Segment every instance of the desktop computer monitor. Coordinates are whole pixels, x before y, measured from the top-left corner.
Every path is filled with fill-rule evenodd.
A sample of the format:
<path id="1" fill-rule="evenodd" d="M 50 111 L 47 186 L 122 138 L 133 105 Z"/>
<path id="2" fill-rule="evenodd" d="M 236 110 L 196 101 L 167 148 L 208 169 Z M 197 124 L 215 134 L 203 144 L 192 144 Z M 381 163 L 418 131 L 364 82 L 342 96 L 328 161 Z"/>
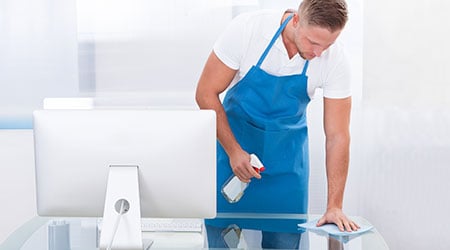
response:
<path id="1" fill-rule="evenodd" d="M 33 114 L 37 202 L 38 214 L 42 216 L 85 217 L 103 217 L 103 233 L 107 217 L 109 222 L 113 226 L 112 218 L 126 211 L 120 223 L 125 224 L 142 217 L 163 218 L 213 218 L 216 214 L 216 121 L 215 112 L 210 110 L 163 110 L 141 109 L 92 109 L 90 110 L 37 110 Z M 127 225 L 121 230 L 127 230 L 134 226 Z M 120 234 L 120 229 L 115 229 Z"/>

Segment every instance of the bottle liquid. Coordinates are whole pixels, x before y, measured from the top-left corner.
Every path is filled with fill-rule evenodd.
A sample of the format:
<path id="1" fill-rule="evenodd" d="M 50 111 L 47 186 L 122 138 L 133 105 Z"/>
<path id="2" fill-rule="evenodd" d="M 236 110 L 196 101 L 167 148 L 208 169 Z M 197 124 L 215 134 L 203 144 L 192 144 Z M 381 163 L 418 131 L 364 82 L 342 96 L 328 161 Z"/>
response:
<path id="1" fill-rule="evenodd" d="M 247 183 L 240 181 L 238 177 L 234 175 L 232 175 L 224 184 L 221 191 L 224 196 L 229 203 L 235 203 L 239 201 L 243 195 L 246 188 L 248 187 L 249 183 Z M 264 166 L 255 154 L 251 154 L 250 157 L 251 157 L 250 162 L 254 169 L 259 173 L 264 171 Z"/>

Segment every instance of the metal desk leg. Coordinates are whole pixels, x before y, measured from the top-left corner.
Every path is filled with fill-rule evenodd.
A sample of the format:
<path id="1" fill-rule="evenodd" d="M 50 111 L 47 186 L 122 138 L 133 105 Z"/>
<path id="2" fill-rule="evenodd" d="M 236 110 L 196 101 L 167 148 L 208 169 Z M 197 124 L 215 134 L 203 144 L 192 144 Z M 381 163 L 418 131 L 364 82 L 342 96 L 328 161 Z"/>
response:
<path id="1" fill-rule="evenodd" d="M 334 238 L 330 237 L 328 237 L 328 250 L 344 250 L 344 246 L 342 242 Z"/>

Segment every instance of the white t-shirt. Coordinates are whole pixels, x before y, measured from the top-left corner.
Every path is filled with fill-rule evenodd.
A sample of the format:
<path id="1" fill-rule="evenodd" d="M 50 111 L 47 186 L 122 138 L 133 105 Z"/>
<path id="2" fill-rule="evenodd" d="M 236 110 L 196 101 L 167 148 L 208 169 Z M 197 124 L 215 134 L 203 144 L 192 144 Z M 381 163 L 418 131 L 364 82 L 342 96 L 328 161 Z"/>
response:
<path id="1" fill-rule="evenodd" d="M 218 58 L 227 66 L 238 71 L 230 86 L 231 87 L 244 77 L 251 67 L 256 64 L 279 27 L 282 16 L 284 12 L 273 10 L 260 10 L 260 11 L 244 13 L 233 19 L 228 27 L 215 43 L 213 49 Z M 317 88 L 323 88 L 323 97 L 332 98 L 344 98 L 351 95 L 350 71 L 350 67 L 342 47 L 337 42 L 324 51 L 320 57 L 313 58 L 310 62 L 306 74 L 308 77 L 308 95 L 312 99 Z M 282 41 L 281 36 L 279 36 L 261 66 L 264 71 L 276 76 L 300 74 L 306 61 L 298 54 L 289 59 L 286 49 Z"/>

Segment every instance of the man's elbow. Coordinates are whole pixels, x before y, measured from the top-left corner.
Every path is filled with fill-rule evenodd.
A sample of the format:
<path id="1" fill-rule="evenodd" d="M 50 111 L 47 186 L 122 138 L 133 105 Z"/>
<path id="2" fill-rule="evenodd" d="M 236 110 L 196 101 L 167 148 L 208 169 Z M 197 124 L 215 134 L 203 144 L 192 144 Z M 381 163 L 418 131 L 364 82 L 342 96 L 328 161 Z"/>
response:
<path id="1" fill-rule="evenodd" d="M 203 88 L 199 86 L 196 91 L 195 96 L 195 100 L 200 109 L 205 109 L 210 108 L 210 106 L 212 102 L 212 98 L 214 98 L 215 94 L 210 91 L 209 91 L 203 87 Z"/>
<path id="2" fill-rule="evenodd" d="M 197 88 L 195 94 L 195 100 L 198 106 L 200 107 L 201 103 L 202 103 L 201 96 L 202 96 L 200 92 L 199 93 L 199 88 Z"/>
<path id="3" fill-rule="evenodd" d="M 341 131 L 343 132 L 335 133 L 326 136 L 326 141 L 328 146 L 338 146 L 349 147 L 350 145 L 351 137 L 349 131 Z"/>

